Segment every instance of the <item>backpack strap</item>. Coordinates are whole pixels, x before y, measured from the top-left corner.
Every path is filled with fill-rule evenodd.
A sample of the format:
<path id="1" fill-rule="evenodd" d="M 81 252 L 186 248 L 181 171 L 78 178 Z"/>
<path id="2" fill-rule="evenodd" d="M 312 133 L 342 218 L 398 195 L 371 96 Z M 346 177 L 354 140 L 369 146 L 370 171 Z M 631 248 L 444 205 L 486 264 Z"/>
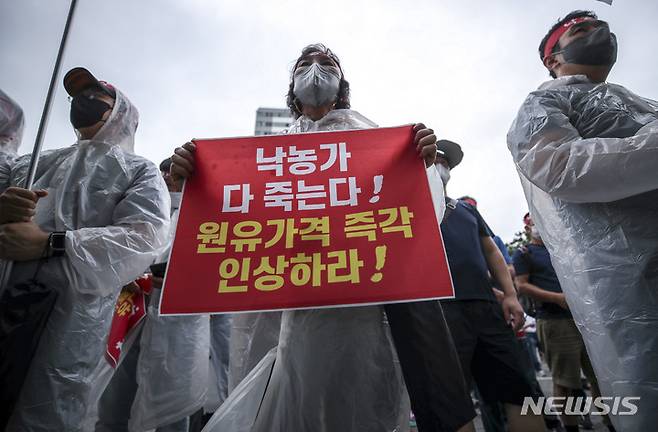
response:
<path id="1" fill-rule="evenodd" d="M 442 222 L 445 222 L 452 213 L 456 208 L 458 201 L 452 198 L 446 197 L 445 199 L 446 203 L 446 207 L 443 218 Z"/>

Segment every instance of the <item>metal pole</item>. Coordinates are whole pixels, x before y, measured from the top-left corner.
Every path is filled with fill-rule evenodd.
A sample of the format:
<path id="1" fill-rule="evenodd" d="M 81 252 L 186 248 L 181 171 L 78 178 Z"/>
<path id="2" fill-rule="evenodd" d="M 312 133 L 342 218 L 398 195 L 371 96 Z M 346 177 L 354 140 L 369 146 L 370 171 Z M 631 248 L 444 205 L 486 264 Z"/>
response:
<path id="1" fill-rule="evenodd" d="M 71 0 L 69 11 L 59 49 L 56 60 L 47 95 L 44 108 L 37 133 L 34 148 L 31 157 L 28 175 L 24 188 L 28 190 L 32 188 L 38 164 L 39 156 L 43 142 L 43 137 L 45 133 L 52 104 L 52 98 L 55 92 L 55 88 L 60 69 L 61 63 L 74 13 L 77 0 Z"/>
<path id="2" fill-rule="evenodd" d="M 26 189 L 31 189 L 33 185 L 43 141 L 52 104 L 52 99 L 55 92 L 56 84 L 60 69 L 62 59 L 68 38 L 70 28 L 73 18 L 77 0 L 71 0 L 71 2 L 67 18 L 50 82 L 45 104 L 40 121 L 30 162 L 27 179 L 23 187 Z M 13 261 L 5 261 L 2 266 L 1 271 L 1 277 L 0 294 L 6 288 L 13 265 Z"/>

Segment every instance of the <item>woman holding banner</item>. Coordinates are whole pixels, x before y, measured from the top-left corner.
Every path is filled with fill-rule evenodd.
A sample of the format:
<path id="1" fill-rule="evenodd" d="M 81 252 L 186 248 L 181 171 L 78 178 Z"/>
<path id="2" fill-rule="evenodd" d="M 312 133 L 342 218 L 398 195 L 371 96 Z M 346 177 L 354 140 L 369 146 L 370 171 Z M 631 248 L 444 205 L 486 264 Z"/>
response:
<path id="1" fill-rule="evenodd" d="M 253 426 L 253 431 L 325 430 L 330 431 L 382 431 L 407 430 L 408 424 L 404 408 L 404 390 L 391 340 L 395 346 L 420 431 L 439 431 L 472 430 L 471 420 L 475 415 L 463 378 L 455 350 L 438 301 L 421 302 L 359 307 L 284 311 L 274 367 Z M 287 99 L 288 105 L 296 120 L 287 133 L 347 130 L 373 128 L 377 125 L 350 108 L 348 83 L 344 78 L 338 58 L 323 45 L 311 45 L 304 48 L 293 69 Z M 425 159 L 429 177 L 438 177 L 433 165 L 436 154 L 436 138 L 432 130 L 416 123 L 414 141 L 419 157 Z M 172 175 L 180 181 L 194 173 L 194 143 L 187 143 L 181 148 L 177 148 L 173 157 Z M 442 196 L 437 201 L 442 206 L 444 201 Z"/>

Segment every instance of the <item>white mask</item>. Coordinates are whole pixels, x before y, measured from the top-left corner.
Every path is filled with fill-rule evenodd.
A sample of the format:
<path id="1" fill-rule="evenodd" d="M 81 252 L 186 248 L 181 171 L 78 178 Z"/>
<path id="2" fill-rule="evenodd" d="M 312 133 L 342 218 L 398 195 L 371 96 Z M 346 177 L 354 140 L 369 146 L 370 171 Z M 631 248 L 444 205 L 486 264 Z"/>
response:
<path id="1" fill-rule="evenodd" d="M 309 66 L 300 66 L 295 71 L 293 81 L 293 93 L 303 105 L 318 107 L 336 100 L 340 83 L 340 72 L 338 68 L 331 66 L 325 66 L 313 63 Z"/>
<path id="2" fill-rule="evenodd" d="M 537 228 L 533 225 L 531 228 L 531 234 L 530 232 L 531 237 L 537 240 L 541 240 L 541 236 Z"/>
<path id="3" fill-rule="evenodd" d="M 444 185 L 445 186 L 446 186 L 451 177 L 450 170 L 449 168 L 442 164 L 435 164 L 435 166 L 439 174 Z"/>

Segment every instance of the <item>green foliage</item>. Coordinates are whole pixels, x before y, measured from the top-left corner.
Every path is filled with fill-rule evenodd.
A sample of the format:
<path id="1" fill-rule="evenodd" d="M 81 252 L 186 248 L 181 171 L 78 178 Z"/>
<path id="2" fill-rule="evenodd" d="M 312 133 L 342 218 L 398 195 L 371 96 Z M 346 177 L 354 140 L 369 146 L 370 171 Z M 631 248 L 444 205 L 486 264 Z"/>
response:
<path id="1" fill-rule="evenodd" d="M 525 231 L 516 232 L 512 241 L 505 244 L 511 257 L 515 251 L 522 246 L 526 245 L 529 241 Z"/>

